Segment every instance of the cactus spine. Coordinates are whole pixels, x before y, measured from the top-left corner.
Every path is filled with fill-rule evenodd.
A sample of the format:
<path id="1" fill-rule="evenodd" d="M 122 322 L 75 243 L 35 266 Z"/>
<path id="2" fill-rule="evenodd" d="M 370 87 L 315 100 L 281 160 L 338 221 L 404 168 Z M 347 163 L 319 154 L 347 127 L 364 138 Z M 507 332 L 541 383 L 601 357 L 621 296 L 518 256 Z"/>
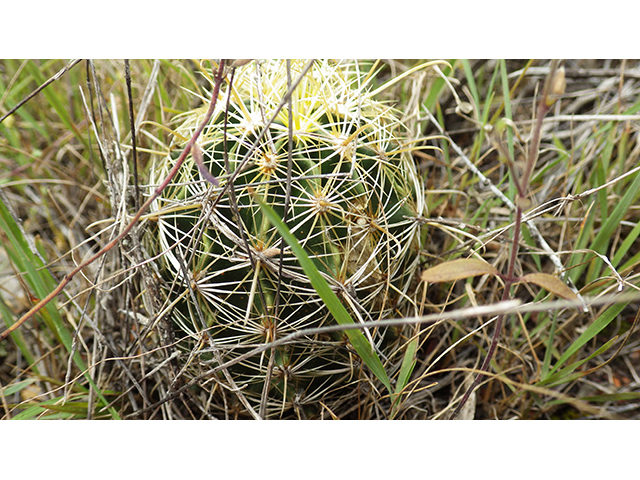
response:
<path id="1" fill-rule="evenodd" d="M 333 320 L 291 252 L 261 212 L 254 195 L 264 199 L 284 218 L 289 228 L 347 307 L 353 318 L 361 321 L 392 317 L 407 302 L 418 261 L 420 245 L 420 220 L 426 212 L 423 189 L 400 124 L 391 108 L 371 98 L 369 78 L 358 63 L 315 62 L 293 93 L 291 113 L 286 103 L 277 111 L 288 89 L 286 61 L 260 61 L 238 68 L 231 89 L 222 90 L 214 116 L 197 143 L 208 172 L 218 179 L 219 186 L 206 181 L 194 160 L 189 158 L 174 181 L 153 204 L 157 224 L 148 230 L 147 243 L 159 262 L 178 335 L 188 352 L 191 374 L 210 368 L 210 364 L 237 358 L 254 347 L 304 329 L 330 324 Z M 236 386 L 254 408 L 265 404 L 267 417 L 313 415 L 320 403 L 342 402 L 366 381 L 358 357 L 340 334 L 315 334 L 245 359 L 228 369 Z M 204 110 L 200 108 L 184 114 L 171 151 L 177 152 L 196 127 Z M 396 343 L 393 332 L 370 328 L 366 334 L 384 359 Z M 222 398 L 234 397 L 220 385 L 228 381 L 222 374 L 210 388 L 212 409 L 222 408 Z M 173 165 L 176 153 L 157 159 L 152 172 L 152 184 L 163 178 Z M 290 62 L 291 79 L 296 79 L 307 62 Z M 292 148 L 289 152 L 289 128 L 292 132 Z M 236 178 L 231 186 L 226 184 L 233 174 Z M 229 104 L 225 126 L 225 106 Z"/>

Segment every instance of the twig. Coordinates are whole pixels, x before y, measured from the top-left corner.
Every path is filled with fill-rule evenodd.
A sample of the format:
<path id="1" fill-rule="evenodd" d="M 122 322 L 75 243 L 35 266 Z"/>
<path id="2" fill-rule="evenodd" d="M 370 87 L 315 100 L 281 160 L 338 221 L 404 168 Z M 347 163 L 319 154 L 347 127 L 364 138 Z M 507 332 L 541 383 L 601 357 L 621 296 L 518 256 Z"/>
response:
<path id="1" fill-rule="evenodd" d="M 566 76 L 569 78 L 586 78 L 588 79 L 594 77 L 612 77 L 621 76 L 621 72 L 620 69 L 594 69 L 572 68 L 566 68 Z M 529 68 L 525 71 L 527 76 L 545 76 L 549 74 L 550 70 L 550 66 L 534 66 Z M 636 67 L 636 69 L 624 71 L 624 76 L 630 78 L 640 79 L 640 72 Z M 521 69 L 508 74 L 508 78 L 518 77 L 523 74 L 523 70 Z"/>
<path id="2" fill-rule="evenodd" d="M 618 121 L 622 122 L 627 121 L 636 121 L 640 120 L 640 115 L 624 114 L 577 114 L 575 115 L 555 115 L 545 119 L 544 123 L 557 122 L 595 122 L 602 121 L 600 122 Z M 522 123 L 528 123 L 526 121 Z"/>
<path id="3" fill-rule="evenodd" d="M 138 167 L 137 150 L 136 133 L 133 106 L 130 71 L 129 60 L 125 58 L 125 77 L 127 89 L 127 95 L 129 107 L 129 114 L 130 126 L 132 137 L 133 161 L 134 184 L 135 190 L 135 206 L 136 210 L 140 210 L 140 194 L 138 176 Z"/>
<path id="4" fill-rule="evenodd" d="M 138 112 L 138 116 L 135 123 L 135 131 L 137 132 L 146 114 L 147 109 L 150 104 L 153 97 L 154 92 L 157 85 L 157 78 L 160 68 L 160 62 L 157 60 L 155 60 L 153 66 L 149 79 L 141 100 Z"/>

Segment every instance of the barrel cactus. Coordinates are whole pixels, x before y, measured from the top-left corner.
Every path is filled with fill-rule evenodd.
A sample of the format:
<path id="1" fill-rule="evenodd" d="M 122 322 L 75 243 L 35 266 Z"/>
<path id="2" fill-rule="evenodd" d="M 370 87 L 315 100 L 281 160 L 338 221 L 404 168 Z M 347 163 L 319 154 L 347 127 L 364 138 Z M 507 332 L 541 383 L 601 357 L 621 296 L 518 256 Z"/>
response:
<path id="1" fill-rule="evenodd" d="M 215 113 L 197 142 L 206 169 L 217 179 L 217 185 L 207 180 L 191 156 L 174 179 L 152 205 L 154 224 L 147 229 L 146 246 L 157 258 L 179 346 L 185 349 L 184 371 L 193 376 L 291 333 L 332 324 L 333 319 L 302 270 L 297 259 L 262 212 L 254 197 L 258 196 L 275 209 L 357 322 L 396 317 L 411 296 L 421 243 L 420 224 L 426 212 L 423 189 L 410 153 L 411 144 L 392 108 L 372 98 L 369 76 L 357 62 L 316 61 L 293 91 L 291 113 L 283 99 L 289 87 L 286 61 L 255 61 L 236 70 L 229 99 L 228 79 L 220 94 Z M 239 417 L 260 409 L 267 418 L 316 416 L 323 406 L 338 405 L 370 380 L 356 353 L 341 333 L 311 333 L 292 342 L 240 360 L 215 378 L 199 382 L 213 414 L 236 403 Z M 202 98 L 202 107 L 182 114 L 169 155 L 157 158 L 151 172 L 152 185 L 162 181 L 203 117 L 209 100 Z M 368 328 L 365 333 L 387 368 L 393 370 L 393 350 L 401 340 L 397 331 Z M 296 81 L 307 62 L 290 61 L 290 78 Z M 241 391 L 243 403 L 233 399 Z"/>

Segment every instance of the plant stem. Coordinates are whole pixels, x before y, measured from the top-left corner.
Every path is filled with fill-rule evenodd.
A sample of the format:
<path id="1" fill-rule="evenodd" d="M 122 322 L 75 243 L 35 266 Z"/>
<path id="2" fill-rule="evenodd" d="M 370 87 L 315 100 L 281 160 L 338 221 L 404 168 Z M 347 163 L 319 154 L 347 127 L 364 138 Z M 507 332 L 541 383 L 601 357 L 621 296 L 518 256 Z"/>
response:
<path id="1" fill-rule="evenodd" d="M 134 179 L 135 197 L 134 199 L 135 203 L 135 209 L 140 210 L 140 194 L 138 174 L 138 164 L 137 149 L 136 132 L 133 108 L 132 90 L 131 85 L 131 80 L 129 60 L 125 58 L 125 78 L 126 82 L 129 113 L 130 126 L 132 138 L 133 166 Z"/>
<path id="2" fill-rule="evenodd" d="M 483 363 L 471 386 L 467 390 L 458 406 L 449 419 L 454 419 L 459 413 L 476 387 L 480 384 L 485 377 L 484 372 L 488 371 L 490 363 L 495 353 L 502 329 L 502 326 L 505 314 L 501 313 L 497 318 L 493 335 L 489 350 Z M 501 302 L 509 300 L 511 288 L 516 279 L 514 278 L 515 266 L 519 245 L 518 241 L 520 234 L 522 214 L 522 208 L 518 205 L 516 211 L 516 219 L 514 227 L 513 243 L 509 263 L 508 273 L 506 278 Z"/>
<path id="3" fill-rule="evenodd" d="M 545 82 L 537 110 L 536 121 L 532 134 L 531 142 L 524 171 L 522 177 L 518 178 L 513 161 L 506 150 L 497 142 L 500 151 L 507 159 L 514 182 L 517 188 L 516 199 L 516 215 L 513 233 L 511 253 L 502 297 L 502 301 L 508 300 L 511 295 L 511 288 L 516 280 L 514 276 L 516 262 L 519 246 L 519 241 L 523 212 L 522 207 L 525 203 L 530 178 L 538 158 L 542 126 L 544 118 L 555 101 L 556 96 L 564 92 L 564 74 L 560 79 L 556 79 L 559 61 L 552 60 L 550 70 Z M 472 392 L 485 377 L 484 372 L 488 371 L 489 365 L 494 356 L 501 333 L 505 314 L 500 314 L 497 319 L 489 350 L 483 363 L 471 386 L 466 391 L 461 401 L 449 419 L 454 419 L 465 405 Z"/>

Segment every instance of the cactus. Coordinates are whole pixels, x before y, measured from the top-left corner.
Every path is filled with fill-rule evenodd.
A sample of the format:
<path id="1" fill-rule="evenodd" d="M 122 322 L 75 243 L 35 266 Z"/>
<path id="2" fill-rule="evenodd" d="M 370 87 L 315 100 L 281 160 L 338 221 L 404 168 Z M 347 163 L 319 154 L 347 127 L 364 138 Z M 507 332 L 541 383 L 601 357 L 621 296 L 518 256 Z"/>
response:
<path id="1" fill-rule="evenodd" d="M 198 141 L 197 155 L 201 155 L 206 168 L 218 181 L 217 185 L 206 180 L 193 157 L 187 160 L 173 182 L 153 204 L 154 224 L 146 233 L 147 248 L 159 258 L 159 266 L 180 345 L 190 352 L 185 370 L 194 374 L 235 358 L 260 345 L 301 330 L 331 324 L 333 319 L 305 276 L 296 258 L 262 213 L 254 195 L 264 199 L 279 214 L 357 322 L 395 317 L 408 302 L 421 244 L 420 224 L 426 211 L 423 189 L 400 124 L 391 108 L 371 98 L 370 78 L 359 63 L 316 61 L 292 93 L 291 124 L 287 102 L 276 112 L 288 89 L 287 64 L 283 61 L 252 62 L 236 71 L 229 99 L 223 88 L 214 115 Z M 293 343 L 268 350 L 237 363 L 227 370 L 235 386 L 222 374 L 208 388 L 212 413 L 228 408 L 234 395 L 220 386 L 220 382 L 240 390 L 247 401 L 238 407 L 241 416 L 262 403 L 266 417 L 303 417 L 317 414 L 320 403 L 338 405 L 365 387 L 367 377 L 355 353 L 343 335 L 323 333 L 304 336 Z M 151 173 L 151 184 L 158 183 L 175 163 L 178 153 L 196 128 L 206 107 L 182 113 L 170 154 L 156 160 Z M 393 367 L 389 357 L 400 338 L 396 331 L 367 328 L 366 335 L 389 369 Z M 291 79 L 297 79 L 306 62 L 290 62 Z M 289 127 L 292 131 L 292 148 L 289 152 Z"/>

